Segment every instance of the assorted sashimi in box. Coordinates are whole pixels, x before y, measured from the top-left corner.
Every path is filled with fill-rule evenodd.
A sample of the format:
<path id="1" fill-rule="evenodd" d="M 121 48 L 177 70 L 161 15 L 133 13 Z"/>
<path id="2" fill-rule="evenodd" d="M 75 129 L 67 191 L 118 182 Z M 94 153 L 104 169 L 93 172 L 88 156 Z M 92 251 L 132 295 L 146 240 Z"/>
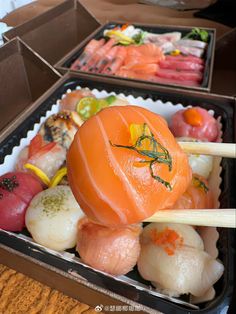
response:
<path id="1" fill-rule="evenodd" d="M 188 225 L 176 223 L 142 223 L 159 209 L 196 209 L 229 208 L 233 206 L 234 199 L 232 187 L 236 180 L 228 175 L 236 168 L 231 160 L 201 155 L 187 155 L 181 148 L 179 141 L 206 141 L 211 142 L 234 141 L 233 115 L 235 110 L 233 99 L 224 99 L 211 96 L 207 98 L 182 95 L 173 92 L 153 91 L 139 87 L 124 87 L 122 81 L 114 85 L 107 80 L 101 82 L 77 77 L 64 77 L 43 98 L 42 105 L 11 134 L 8 141 L 0 148 L 3 158 L 0 167 L 0 222 L 2 243 L 20 251 L 29 250 L 31 256 L 55 266 L 55 258 L 60 259 L 63 270 L 77 273 L 94 284 L 129 298 L 155 310 L 182 313 L 188 308 L 188 312 L 199 310 L 210 312 L 229 305 L 232 295 L 232 287 L 228 274 L 233 278 L 234 270 L 233 234 L 230 229 Z"/>
<path id="2" fill-rule="evenodd" d="M 170 26 L 152 26 L 111 23 L 108 23 L 100 28 L 79 45 L 78 49 L 69 54 L 55 65 L 60 69 L 65 68 L 75 71 L 82 71 L 90 74 L 114 76 L 128 79 L 146 81 L 152 84 L 161 84 L 189 88 L 206 90 L 210 89 L 213 66 L 215 38 L 215 31 L 211 29 L 190 28 Z"/>

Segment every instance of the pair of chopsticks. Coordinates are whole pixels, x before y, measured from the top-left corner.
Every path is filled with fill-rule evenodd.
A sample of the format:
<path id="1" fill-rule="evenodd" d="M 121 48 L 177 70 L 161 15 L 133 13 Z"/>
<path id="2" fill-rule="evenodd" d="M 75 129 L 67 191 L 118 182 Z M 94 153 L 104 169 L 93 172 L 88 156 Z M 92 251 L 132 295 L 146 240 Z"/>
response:
<path id="1" fill-rule="evenodd" d="M 152 216 L 145 220 L 147 222 L 159 222 L 180 223 L 192 225 L 202 226 L 225 227 L 232 228 L 236 228 L 236 209 L 232 208 L 225 209 L 197 209 L 177 210 L 173 209 L 169 210 L 159 210 Z M 220 143 L 198 142 L 178 142 L 179 144 L 186 153 L 207 155 L 214 156 L 232 158 L 236 158 L 236 143 Z"/>

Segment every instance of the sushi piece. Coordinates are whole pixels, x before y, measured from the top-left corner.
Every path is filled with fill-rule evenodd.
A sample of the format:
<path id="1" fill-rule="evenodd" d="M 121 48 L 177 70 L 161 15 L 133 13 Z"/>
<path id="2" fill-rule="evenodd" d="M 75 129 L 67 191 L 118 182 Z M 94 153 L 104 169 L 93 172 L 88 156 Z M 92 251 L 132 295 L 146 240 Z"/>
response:
<path id="1" fill-rule="evenodd" d="M 54 176 L 58 169 L 64 164 L 66 157 L 66 149 L 61 146 L 55 142 L 49 142 L 44 141 L 42 135 L 37 134 L 31 141 L 29 146 L 24 148 L 20 153 L 16 165 L 16 171 L 23 171 L 32 172 L 32 170 L 36 170 L 42 171 L 50 180 Z"/>
<path id="2" fill-rule="evenodd" d="M 136 264 L 140 251 L 139 236 L 142 230 L 141 225 L 133 225 L 121 227 L 115 227 L 111 228 L 94 223 L 85 218 L 84 218 L 79 221 L 78 228 L 77 246 L 76 248 L 82 260 L 82 261 L 96 269 L 106 272 L 113 275 L 123 275 L 131 271 Z"/>
<path id="3" fill-rule="evenodd" d="M 191 108 L 180 110 L 173 115 L 170 122 L 170 128 L 173 134 L 177 137 L 190 137 L 198 139 L 202 141 L 206 141 L 213 142 L 217 140 L 219 133 L 219 126 L 217 120 L 211 115 L 210 115 L 208 111 L 202 108 L 198 107 Z"/>
<path id="4" fill-rule="evenodd" d="M 70 188 L 67 186 L 55 186 L 57 187 L 50 188 L 36 195 L 32 200 L 26 212 L 25 221 L 27 228 L 36 242 L 48 248 L 59 251 L 65 250 L 76 246 L 77 228 L 78 221 L 83 217 L 83 213 L 80 208 L 73 195 Z"/>
<path id="5" fill-rule="evenodd" d="M 78 129 L 82 124 L 83 122 L 78 113 L 73 111 L 63 110 L 56 114 L 51 115 L 41 126 L 39 132 L 43 137 L 45 141 L 55 142 L 67 149 L 69 148 L 71 143 L 73 140 L 74 136 Z"/>
<path id="6" fill-rule="evenodd" d="M 187 188 L 191 179 L 191 170 L 188 163 L 187 155 L 183 152 L 170 131 L 165 120 L 160 116 L 146 109 L 135 106 L 119 106 L 105 108 L 89 119 L 80 127 L 67 154 L 68 179 L 74 195 L 88 217 L 92 220 L 109 226 L 137 223 L 150 216 L 160 209 L 171 207 L 184 192 Z"/>
<path id="7" fill-rule="evenodd" d="M 152 223 L 145 227 L 141 237 L 141 252 L 137 264 L 140 275 L 145 279 L 151 281 L 157 290 L 172 296 L 178 296 L 182 294 L 190 294 L 197 297 L 204 296 L 220 278 L 223 274 L 224 268 L 223 264 L 209 255 L 204 249 L 203 241 L 195 229 L 191 226 L 178 224 L 156 223 Z"/>
<path id="8" fill-rule="evenodd" d="M 21 172 L 10 172 L 0 176 L 0 228 L 10 231 L 22 231 L 25 225 L 25 213 L 28 206 L 33 197 L 43 190 L 42 185 L 36 178 L 29 174 Z"/>
<path id="9" fill-rule="evenodd" d="M 76 111 L 76 106 L 81 99 L 85 97 L 93 97 L 95 98 L 94 94 L 87 88 L 82 88 L 82 89 L 71 91 L 71 92 L 66 94 L 64 98 L 61 100 L 60 101 L 60 109 L 61 111 L 65 110 Z"/>
<path id="10" fill-rule="evenodd" d="M 208 209 L 213 208 L 213 197 L 212 192 L 209 188 L 209 186 L 207 180 L 199 175 L 194 173 L 192 177 L 192 180 L 189 186 L 186 191 L 182 194 L 175 204 L 170 208 L 177 209 Z"/>
<path id="11" fill-rule="evenodd" d="M 123 64 L 127 54 L 127 49 L 124 47 L 121 46 L 117 47 L 117 53 L 115 58 L 102 69 L 101 73 L 111 75 L 115 75 L 116 73 L 120 68 Z"/>
<path id="12" fill-rule="evenodd" d="M 212 156 L 204 155 L 198 155 L 190 154 L 188 155 L 189 163 L 190 165 L 193 173 L 196 173 L 202 176 L 207 179 L 208 179 L 209 176 L 213 168 L 213 158 Z M 198 141 L 198 140 L 191 138 L 183 137 L 179 137 L 181 138 L 177 138 L 177 141 Z"/>

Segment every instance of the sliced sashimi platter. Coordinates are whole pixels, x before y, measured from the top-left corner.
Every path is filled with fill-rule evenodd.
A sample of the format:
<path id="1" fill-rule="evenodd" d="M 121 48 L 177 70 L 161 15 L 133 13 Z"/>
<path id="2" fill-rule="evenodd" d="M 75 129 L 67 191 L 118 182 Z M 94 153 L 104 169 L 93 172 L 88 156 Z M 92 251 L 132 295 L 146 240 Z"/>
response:
<path id="1" fill-rule="evenodd" d="M 112 29 L 108 29 L 104 30 L 102 39 L 93 39 L 89 41 L 78 58 L 70 66 L 71 70 L 76 70 L 99 74 L 109 75 L 113 75 L 125 78 L 143 80 L 164 84 L 179 85 L 183 86 L 196 87 L 201 86 L 205 75 L 206 55 L 210 38 L 208 31 L 196 28 L 185 35 L 178 31 L 158 34 L 145 31 L 132 25 L 127 25 L 118 26 Z"/>
<path id="2" fill-rule="evenodd" d="M 75 91 L 68 90 L 26 136 L 0 166 L 0 228 L 7 231 L 20 233 L 27 229 L 35 242 L 49 250 L 61 252 L 75 248 L 73 252 L 82 263 L 111 276 L 119 276 L 128 274 L 136 267 L 141 277 L 146 280 L 145 289 L 170 297 L 173 302 L 177 302 L 182 295 L 188 295 L 188 301 L 193 304 L 207 301 L 215 297 L 214 284 L 223 276 L 224 266 L 218 257 L 217 243 L 218 235 L 216 228 L 210 227 L 195 227 L 191 225 L 172 223 L 142 223 L 160 209 L 210 209 L 219 206 L 220 169 L 218 159 L 203 155 L 186 155 L 177 140 L 219 142 L 221 137 L 221 126 L 213 111 L 208 111 L 200 107 L 185 107 L 148 99 L 121 96 L 113 93 L 78 87 Z M 170 56 L 170 60 L 163 58 L 162 62 L 173 64 L 172 59 L 176 57 L 176 62 L 185 65 L 189 63 L 202 65 L 200 55 L 192 57 Z M 146 43 L 137 49 L 144 49 L 150 45 L 163 54 L 159 48 L 150 41 L 157 40 L 150 35 L 143 38 Z M 121 46 L 122 49 L 134 49 L 129 46 Z M 112 37 L 107 43 L 115 42 Z M 204 46 L 193 49 L 203 50 Z M 192 61 L 180 61 L 184 58 Z M 86 61 L 87 51 L 83 57 Z M 191 62 L 196 59 L 198 63 Z"/>

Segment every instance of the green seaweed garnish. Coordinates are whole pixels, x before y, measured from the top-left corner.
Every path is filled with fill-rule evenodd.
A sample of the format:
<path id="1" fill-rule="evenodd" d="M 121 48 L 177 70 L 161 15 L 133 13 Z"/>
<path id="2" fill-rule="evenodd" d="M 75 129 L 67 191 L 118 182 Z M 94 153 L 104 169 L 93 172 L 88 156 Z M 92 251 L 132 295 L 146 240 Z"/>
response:
<path id="1" fill-rule="evenodd" d="M 150 158 L 150 160 L 140 160 L 137 162 L 141 163 L 145 163 L 149 165 L 150 173 L 152 178 L 164 185 L 167 189 L 172 190 L 170 183 L 166 181 L 159 176 L 155 174 L 154 175 L 154 171 L 153 166 L 157 163 L 162 163 L 167 165 L 170 172 L 172 169 L 172 159 L 169 153 L 169 151 L 156 140 L 153 134 L 148 127 L 146 123 L 144 123 L 143 126 L 143 131 L 141 136 L 139 136 L 134 145 L 125 145 L 115 144 L 110 141 L 109 141 L 111 146 L 121 148 L 132 150 L 143 156 Z M 144 140 L 149 140 L 150 142 L 150 149 L 142 149 L 142 144 Z M 150 132 L 150 135 L 145 134 L 147 130 Z"/>

